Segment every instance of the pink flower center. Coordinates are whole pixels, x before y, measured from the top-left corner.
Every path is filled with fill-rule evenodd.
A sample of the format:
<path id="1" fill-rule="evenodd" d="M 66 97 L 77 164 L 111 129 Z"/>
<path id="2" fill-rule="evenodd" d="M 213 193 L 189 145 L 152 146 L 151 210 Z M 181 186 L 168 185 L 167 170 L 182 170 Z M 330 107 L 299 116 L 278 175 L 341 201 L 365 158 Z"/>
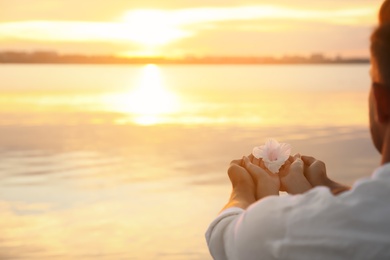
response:
<path id="1" fill-rule="evenodd" d="M 268 157 L 270 161 L 276 161 L 278 158 L 278 151 L 276 150 L 270 150 L 268 153 Z"/>

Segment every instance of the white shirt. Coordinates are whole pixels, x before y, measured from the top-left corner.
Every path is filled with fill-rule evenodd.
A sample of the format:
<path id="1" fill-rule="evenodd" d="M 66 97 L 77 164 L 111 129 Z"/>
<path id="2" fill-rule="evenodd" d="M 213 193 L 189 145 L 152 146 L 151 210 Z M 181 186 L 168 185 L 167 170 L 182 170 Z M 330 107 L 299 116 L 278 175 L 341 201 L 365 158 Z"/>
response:
<path id="1" fill-rule="evenodd" d="M 211 255 L 218 260 L 283 259 L 311 260 L 324 259 L 390 259 L 390 164 L 386 164 L 375 171 L 371 178 L 359 180 L 352 189 L 337 196 L 332 195 L 328 188 L 319 187 L 301 195 L 273 196 L 263 199 L 252 205 L 246 210 L 238 208 L 229 208 L 222 212 L 210 225 L 206 233 L 206 239 Z"/>

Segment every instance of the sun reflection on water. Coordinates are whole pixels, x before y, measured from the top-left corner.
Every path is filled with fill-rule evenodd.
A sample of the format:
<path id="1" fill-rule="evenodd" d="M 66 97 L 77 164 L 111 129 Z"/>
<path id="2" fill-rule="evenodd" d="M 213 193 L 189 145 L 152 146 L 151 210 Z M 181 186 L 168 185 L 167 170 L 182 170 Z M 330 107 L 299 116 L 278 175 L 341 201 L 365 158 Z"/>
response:
<path id="1" fill-rule="evenodd" d="M 165 122 L 164 121 L 164 116 L 178 112 L 179 108 L 179 100 L 176 94 L 170 91 L 165 85 L 159 67 L 150 63 L 144 67 L 137 85 L 132 91 L 112 95 L 106 98 L 109 107 L 116 111 L 126 113 L 130 115 L 134 123 L 142 125 L 151 125 Z"/>

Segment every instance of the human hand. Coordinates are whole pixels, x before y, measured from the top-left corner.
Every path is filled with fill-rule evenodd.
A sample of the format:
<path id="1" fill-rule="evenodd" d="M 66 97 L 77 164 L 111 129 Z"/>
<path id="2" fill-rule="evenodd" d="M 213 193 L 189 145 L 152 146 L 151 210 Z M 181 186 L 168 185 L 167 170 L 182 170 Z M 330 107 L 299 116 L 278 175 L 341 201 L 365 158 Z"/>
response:
<path id="1" fill-rule="evenodd" d="M 316 159 L 310 156 L 301 156 L 302 160 L 304 163 L 304 174 L 310 184 L 314 187 L 321 186 L 325 186 L 329 188 L 335 195 L 350 189 L 347 185 L 340 184 L 328 178 L 326 171 L 326 166 L 324 162 Z"/>
<path id="2" fill-rule="evenodd" d="M 240 160 L 233 160 L 230 164 L 230 165 L 228 169 L 228 174 L 230 181 L 231 181 L 233 190 L 242 191 L 240 190 L 245 190 L 246 193 L 253 195 L 255 194 L 255 184 L 251 176 L 247 170 L 243 167 L 243 160 L 238 159 Z"/>
<path id="3" fill-rule="evenodd" d="M 272 173 L 264 166 L 264 162 L 260 159 L 255 158 L 255 157 L 251 155 L 248 157 L 244 156 L 242 161 L 244 167 L 249 173 L 252 177 L 256 186 L 256 199 L 258 200 L 271 195 L 279 195 L 280 181 L 278 175 Z"/>
<path id="4" fill-rule="evenodd" d="M 228 175 L 230 180 L 232 184 L 232 192 L 229 200 L 227 204 L 222 210 L 232 207 L 239 207 L 245 209 L 250 205 L 256 201 L 255 190 L 255 184 L 251 176 L 247 171 L 242 165 L 242 159 L 238 160 L 233 160 L 230 164 L 228 171 Z"/>
<path id="5" fill-rule="evenodd" d="M 294 157 L 290 157 L 285 163 L 280 170 L 278 174 L 281 184 L 281 191 L 285 191 L 290 194 L 300 194 L 309 190 L 313 187 L 306 178 L 304 174 L 304 163 L 301 158 L 300 154 L 296 154 Z"/>
<path id="6" fill-rule="evenodd" d="M 312 186 L 316 187 L 317 186 L 328 186 L 330 181 L 331 180 L 327 177 L 326 170 L 326 166 L 324 162 L 316 159 L 314 157 L 308 156 L 303 156 L 301 157 L 304 164 L 304 174 L 305 176 Z"/>

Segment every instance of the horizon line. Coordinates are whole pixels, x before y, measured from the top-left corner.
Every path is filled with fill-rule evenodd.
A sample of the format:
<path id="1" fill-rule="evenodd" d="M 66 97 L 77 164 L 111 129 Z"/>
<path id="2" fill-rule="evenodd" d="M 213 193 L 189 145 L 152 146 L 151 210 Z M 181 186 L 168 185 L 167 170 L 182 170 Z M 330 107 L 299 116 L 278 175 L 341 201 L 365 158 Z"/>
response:
<path id="1" fill-rule="evenodd" d="M 205 56 L 187 55 L 182 57 L 152 56 L 118 56 L 113 54 L 105 55 L 69 54 L 62 54 L 55 51 L 0 51 L 0 64 L 11 63 L 40 64 L 147 64 L 151 63 L 158 64 L 334 64 L 369 63 L 371 58 L 365 57 L 344 57 L 340 55 L 332 56 L 326 55 L 319 52 L 308 55 L 285 55 L 281 57 L 273 56 L 257 56 L 253 55 L 237 56 L 233 56 L 209 55 Z"/>

